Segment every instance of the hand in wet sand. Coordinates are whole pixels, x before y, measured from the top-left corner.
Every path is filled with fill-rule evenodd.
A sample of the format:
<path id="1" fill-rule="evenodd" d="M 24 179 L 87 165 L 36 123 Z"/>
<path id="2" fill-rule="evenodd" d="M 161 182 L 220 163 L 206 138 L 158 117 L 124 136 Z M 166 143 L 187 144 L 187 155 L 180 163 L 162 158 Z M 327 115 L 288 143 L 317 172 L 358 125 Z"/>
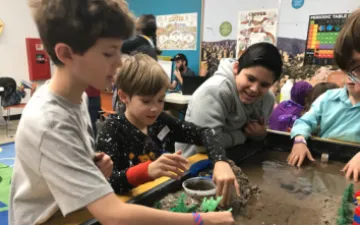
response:
<path id="1" fill-rule="evenodd" d="M 297 143 L 295 144 L 294 144 L 291 152 L 287 159 L 288 164 L 289 164 L 295 167 L 296 163 L 299 168 L 301 166 L 306 156 L 309 160 L 314 161 L 316 160 L 313 158 L 311 153 L 306 144 L 301 143 Z"/>
<path id="2" fill-rule="evenodd" d="M 346 175 L 346 178 L 350 180 L 352 175 L 353 180 L 358 183 L 360 171 L 360 153 L 357 153 L 346 165 L 342 170 Z"/>
<path id="3" fill-rule="evenodd" d="M 188 163 L 187 159 L 182 156 L 181 155 L 182 151 L 180 150 L 175 153 L 171 154 L 164 154 L 156 160 L 154 162 L 150 163 L 148 169 L 148 173 L 151 178 L 156 179 L 160 177 L 165 176 L 175 179 L 180 179 L 183 175 L 183 171 L 186 171 Z"/>
<path id="4" fill-rule="evenodd" d="M 232 198 L 231 197 L 235 187 L 235 189 L 237 196 L 240 196 L 240 188 L 235 175 L 232 169 L 228 163 L 224 161 L 219 161 L 215 163 L 215 164 L 213 172 L 213 180 L 216 185 L 217 191 L 216 189 L 216 194 L 217 196 L 221 196 L 223 197 L 221 202 L 219 203 L 222 207 L 230 205 L 231 203 Z"/>

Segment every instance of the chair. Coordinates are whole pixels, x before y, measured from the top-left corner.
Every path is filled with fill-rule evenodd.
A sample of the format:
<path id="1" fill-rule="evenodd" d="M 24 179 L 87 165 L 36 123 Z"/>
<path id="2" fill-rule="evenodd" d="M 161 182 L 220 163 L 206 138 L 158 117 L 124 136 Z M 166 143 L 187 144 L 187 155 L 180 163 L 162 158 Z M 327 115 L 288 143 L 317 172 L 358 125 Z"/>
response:
<path id="1" fill-rule="evenodd" d="M 20 103 L 20 104 L 4 107 L 4 109 L 6 112 L 6 118 L 6 134 L 8 138 L 9 136 L 9 129 L 10 115 L 11 109 L 23 109 L 26 105 L 26 103 Z M 30 98 L 35 92 L 38 84 L 36 83 L 32 83 L 30 94 Z"/>
<path id="2" fill-rule="evenodd" d="M 99 113 L 103 114 L 104 117 L 107 117 L 112 114 L 116 114 L 116 113 L 113 109 L 112 102 L 113 94 L 114 93 L 110 92 L 101 91 L 100 95 L 101 105 L 101 110 L 103 110 Z"/>

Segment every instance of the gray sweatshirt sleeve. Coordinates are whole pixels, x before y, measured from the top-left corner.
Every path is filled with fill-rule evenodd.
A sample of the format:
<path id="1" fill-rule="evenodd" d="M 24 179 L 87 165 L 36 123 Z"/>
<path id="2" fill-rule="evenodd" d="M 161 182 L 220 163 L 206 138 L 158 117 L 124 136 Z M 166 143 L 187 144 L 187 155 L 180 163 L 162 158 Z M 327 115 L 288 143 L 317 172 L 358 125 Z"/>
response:
<path id="1" fill-rule="evenodd" d="M 186 119 L 187 120 L 199 126 L 204 127 L 209 127 L 214 129 L 224 147 L 227 148 L 243 143 L 247 139 L 241 130 L 230 132 L 223 131 L 226 123 L 226 119 L 234 104 L 233 94 L 228 88 L 223 86 L 227 84 L 225 83 L 219 87 L 220 86 L 213 86 L 213 88 L 210 86 L 202 91 L 193 96 L 187 112 Z"/>

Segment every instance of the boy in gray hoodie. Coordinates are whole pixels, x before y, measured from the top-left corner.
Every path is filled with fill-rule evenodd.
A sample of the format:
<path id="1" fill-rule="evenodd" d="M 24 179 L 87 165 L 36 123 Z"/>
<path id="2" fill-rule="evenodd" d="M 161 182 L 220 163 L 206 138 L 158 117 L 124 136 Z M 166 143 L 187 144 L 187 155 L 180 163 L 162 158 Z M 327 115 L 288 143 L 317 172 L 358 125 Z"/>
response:
<path id="1" fill-rule="evenodd" d="M 239 60 L 231 59 L 222 59 L 218 69 L 213 76 L 195 91 L 189 104 L 186 114 L 185 120 L 193 123 L 199 126 L 204 126 L 213 128 L 225 147 L 229 149 L 244 143 L 247 139 L 262 140 L 266 135 L 266 123 L 272 111 L 274 103 L 274 97 L 269 91 L 270 87 L 278 80 L 282 72 L 282 61 L 280 53 L 276 47 L 267 43 L 259 43 L 251 46 L 243 53 Z M 234 186 L 239 192 L 239 187 L 236 181 L 235 176 L 228 163 L 226 152 L 215 149 L 211 152 L 207 152 L 214 165 L 213 179 L 217 185 L 217 195 L 223 196 L 222 205 L 229 203 L 230 188 Z M 193 155 L 204 150 L 193 145 L 177 144 L 176 149 L 182 149 L 186 157 Z M 241 151 L 241 148 L 236 149 Z"/>

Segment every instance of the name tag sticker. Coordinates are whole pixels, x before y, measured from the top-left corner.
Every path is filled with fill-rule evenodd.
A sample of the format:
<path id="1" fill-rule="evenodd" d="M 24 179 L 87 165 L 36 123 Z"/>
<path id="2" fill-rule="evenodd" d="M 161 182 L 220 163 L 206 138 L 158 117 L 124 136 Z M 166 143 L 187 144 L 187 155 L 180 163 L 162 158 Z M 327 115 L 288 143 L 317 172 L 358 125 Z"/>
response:
<path id="1" fill-rule="evenodd" d="M 157 137 L 158 137 L 159 140 L 162 141 L 170 131 L 171 130 L 167 127 L 169 126 L 165 126 L 160 132 Z"/>

